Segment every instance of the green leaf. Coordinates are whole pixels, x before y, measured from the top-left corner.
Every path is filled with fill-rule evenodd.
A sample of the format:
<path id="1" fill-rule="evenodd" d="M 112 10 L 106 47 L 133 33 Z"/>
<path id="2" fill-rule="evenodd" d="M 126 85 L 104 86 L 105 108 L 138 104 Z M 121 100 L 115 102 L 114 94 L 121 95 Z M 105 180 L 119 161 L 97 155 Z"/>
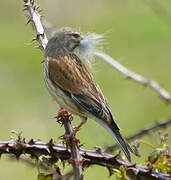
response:
<path id="1" fill-rule="evenodd" d="M 38 180 L 46 180 L 45 177 L 46 176 L 42 173 L 41 172 L 38 176 Z"/>
<path id="2" fill-rule="evenodd" d="M 53 174 L 50 174 L 46 176 L 45 180 L 52 180 L 53 176 Z"/>
<path id="3" fill-rule="evenodd" d="M 38 180 L 52 180 L 53 178 L 53 174 L 50 174 L 46 175 L 42 173 L 41 172 L 38 176 Z"/>

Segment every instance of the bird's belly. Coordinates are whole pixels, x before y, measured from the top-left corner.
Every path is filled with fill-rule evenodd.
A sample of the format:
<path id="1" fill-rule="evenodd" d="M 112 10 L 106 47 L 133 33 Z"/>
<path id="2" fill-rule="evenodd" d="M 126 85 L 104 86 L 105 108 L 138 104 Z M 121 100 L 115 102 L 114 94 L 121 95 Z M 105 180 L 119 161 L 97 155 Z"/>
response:
<path id="1" fill-rule="evenodd" d="M 81 116 L 82 114 L 81 110 L 75 102 L 60 89 L 56 86 L 54 86 L 49 78 L 46 77 L 44 78 L 46 86 L 50 94 L 60 106 L 61 107 L 65 109 L 71 113 L 76 114 Z"/>

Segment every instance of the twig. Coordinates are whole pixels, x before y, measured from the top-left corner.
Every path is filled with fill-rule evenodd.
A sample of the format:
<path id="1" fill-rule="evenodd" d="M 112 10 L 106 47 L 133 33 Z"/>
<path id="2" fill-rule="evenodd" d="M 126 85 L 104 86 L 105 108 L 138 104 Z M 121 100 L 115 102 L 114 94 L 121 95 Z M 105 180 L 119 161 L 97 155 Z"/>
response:
<path id="1" fill-rule="evenodd" d="M 70 118 L 71 119 L 73 118 L 71 114 L 70 114 L 65 110 L 60 110 L 57 117 L 57 122 L 62 123 L 63 126 L 64 124 L 65 131 L 66 131 L 64 136 L 63 134 L 63 138 L 65 141 L 67 146 L 71 151 L 71 159 L 69 161 L 73 167 L 74 175 L 74 179 L 77 180 L 81 180 L 83 179 L 82 168 L 82 157 L 80 155 L 78 143 L 78 140 L 76 139 L 74 131 L 71 122 Z"/>
<path id="2" fill-rule="evenodd" d="M 151 133 L 156 131 L 160 129 L 163 129 L 170 126 L 171 124 L 171 119 L 169 119 L 162 122 L 158 123 L 157 123 L 154 125 L 140 130 L 136 133 L 126 138 L 128 142 L 129 141 L 130 142 L 140 138 Z M 106 152 L 110 153 L 111 152 L 115 149 L 118 148 L 117 144 L 114 145 L 106 147 L 105 152 Z"/>
<path id="3" fill-rule="evenodd" d="M 113 58 L 106 54 L 102 52 L 96 51 L 95 54 L 98 57 L 102 59 L 108 63 L 121 73 L 127 78 L 132 80 L 138 83 L 149 87 L 155 91 L 167 102 L 171 103 L 171 97 L 170 93 L 163 88 L 156 82 L 152 80 L 146 78 L 140 75 L 133 72 L 124 66 L 122 65 L 117 61 L 113 59 Z"/>
<path id="4" fill-rule="evenodd" d="M 110 169 L 111 168 L 119 169 L 121 166 L 125 168 L 126 171 L 128 176 L 131 177 L 133 176 L 137 178 L 137 179 L 141 179 L 145 178 L 147 180 L 169 180 L 171 177 L 171 175 L 166 174 L 152 171 L 150 167 L 144 167 L 130 163 L 129 163 L 120 157 L 120 155 L 115 156 L 107 153 L 100 153 L 97 151 L 91 151 L 80 149 L 80 154 L 84 160 L 83 163 L 83 168 L 88 167 L 92 165 L 98 165 L 106 167 Z M 61 160 L 62 161 L 66 160 L 70 160 L 71 156 L 71 151 L 62 145 L 55 145 L 52 140 L 48 143 L 44 143 L 39 141 L 34 141 L 33 139 L 28 142 L 22 141 L 24 142 L 19 142 L 14 140 L 14 139 L 9 140 L 11 141 L 4 142 L 0 142 L 0 154 L 14 154 L 18 159 L 21 154 L 29 154 L 33 156 L 38 158 L 42 155 L 46 155 L 50 156 L 55 159 Z"/>
<path id="5" fill-rule="evenodd" d="M 37 40 L 40 44 L 41 45 L 37 48 L 40 48 L 43 52 L 46 46 L 48 41 L 45 34 L 44 29 L 41 22 L 41 17 L 39 13 L 40 12 L 39 7 L 34 4 L 34 0 L 24 0 L 25 4 L 24 5 L 25 8 L 23 9 L 26 10 L 29 12 L 29 16 L 30 16 L 28 21 L 27 24 L 31 22 L 33 23 L 35 30 L 37 35 L 35 36 L 37 37 L 32 40 Z"/>

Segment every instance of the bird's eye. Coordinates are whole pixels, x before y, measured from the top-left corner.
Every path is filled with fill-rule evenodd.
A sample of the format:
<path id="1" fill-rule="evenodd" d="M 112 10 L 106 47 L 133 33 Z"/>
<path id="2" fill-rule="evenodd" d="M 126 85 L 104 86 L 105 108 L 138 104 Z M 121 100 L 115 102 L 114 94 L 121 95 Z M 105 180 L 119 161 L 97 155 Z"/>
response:
<path id="1" fill-rule="evenodd" d="M 78 34 L 74 34 L 72 35 L 76 38 L 79 38 L 81 36 Z"/>

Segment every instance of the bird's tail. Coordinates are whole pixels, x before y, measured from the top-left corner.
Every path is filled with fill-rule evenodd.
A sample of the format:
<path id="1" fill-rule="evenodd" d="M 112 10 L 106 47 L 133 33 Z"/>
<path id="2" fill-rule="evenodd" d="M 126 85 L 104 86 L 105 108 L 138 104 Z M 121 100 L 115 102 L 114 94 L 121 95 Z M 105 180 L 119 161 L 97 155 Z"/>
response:
<path id="1" fill-rule="evenodd" d="M 131 162 L 131 157 L 130 152 L 139 157 L 140 157 L 140 155 L 137 150 L 136 152 L 131 146 L 130 146 L 125 138 L 121 135 L 119 126 L 118 125 L 115 120 L 115 119 L 112 114 L 109 108 L 107 106 L 108 114 L 104 117 L 106 117 L 106 119 L 102 121 L 101 122 L 101 123 L 106 130 L 113 136 L 116 141 L 118 145 L 124 153 L 129 161 Z"/>
<path id="2" fill-rule="evenodd" d="M 137 156 L 140 157 L 139 153 L 134 150 L 128 143 L 121 134 L 120 131 L 115 129 L 114 132 L 112 129 L 111 133 L 114 138 L 119 146 L 122 150 L 126 156 L 129 161 L 131 162 L 131 158 L 130 153 L 131 152 Z"/>

